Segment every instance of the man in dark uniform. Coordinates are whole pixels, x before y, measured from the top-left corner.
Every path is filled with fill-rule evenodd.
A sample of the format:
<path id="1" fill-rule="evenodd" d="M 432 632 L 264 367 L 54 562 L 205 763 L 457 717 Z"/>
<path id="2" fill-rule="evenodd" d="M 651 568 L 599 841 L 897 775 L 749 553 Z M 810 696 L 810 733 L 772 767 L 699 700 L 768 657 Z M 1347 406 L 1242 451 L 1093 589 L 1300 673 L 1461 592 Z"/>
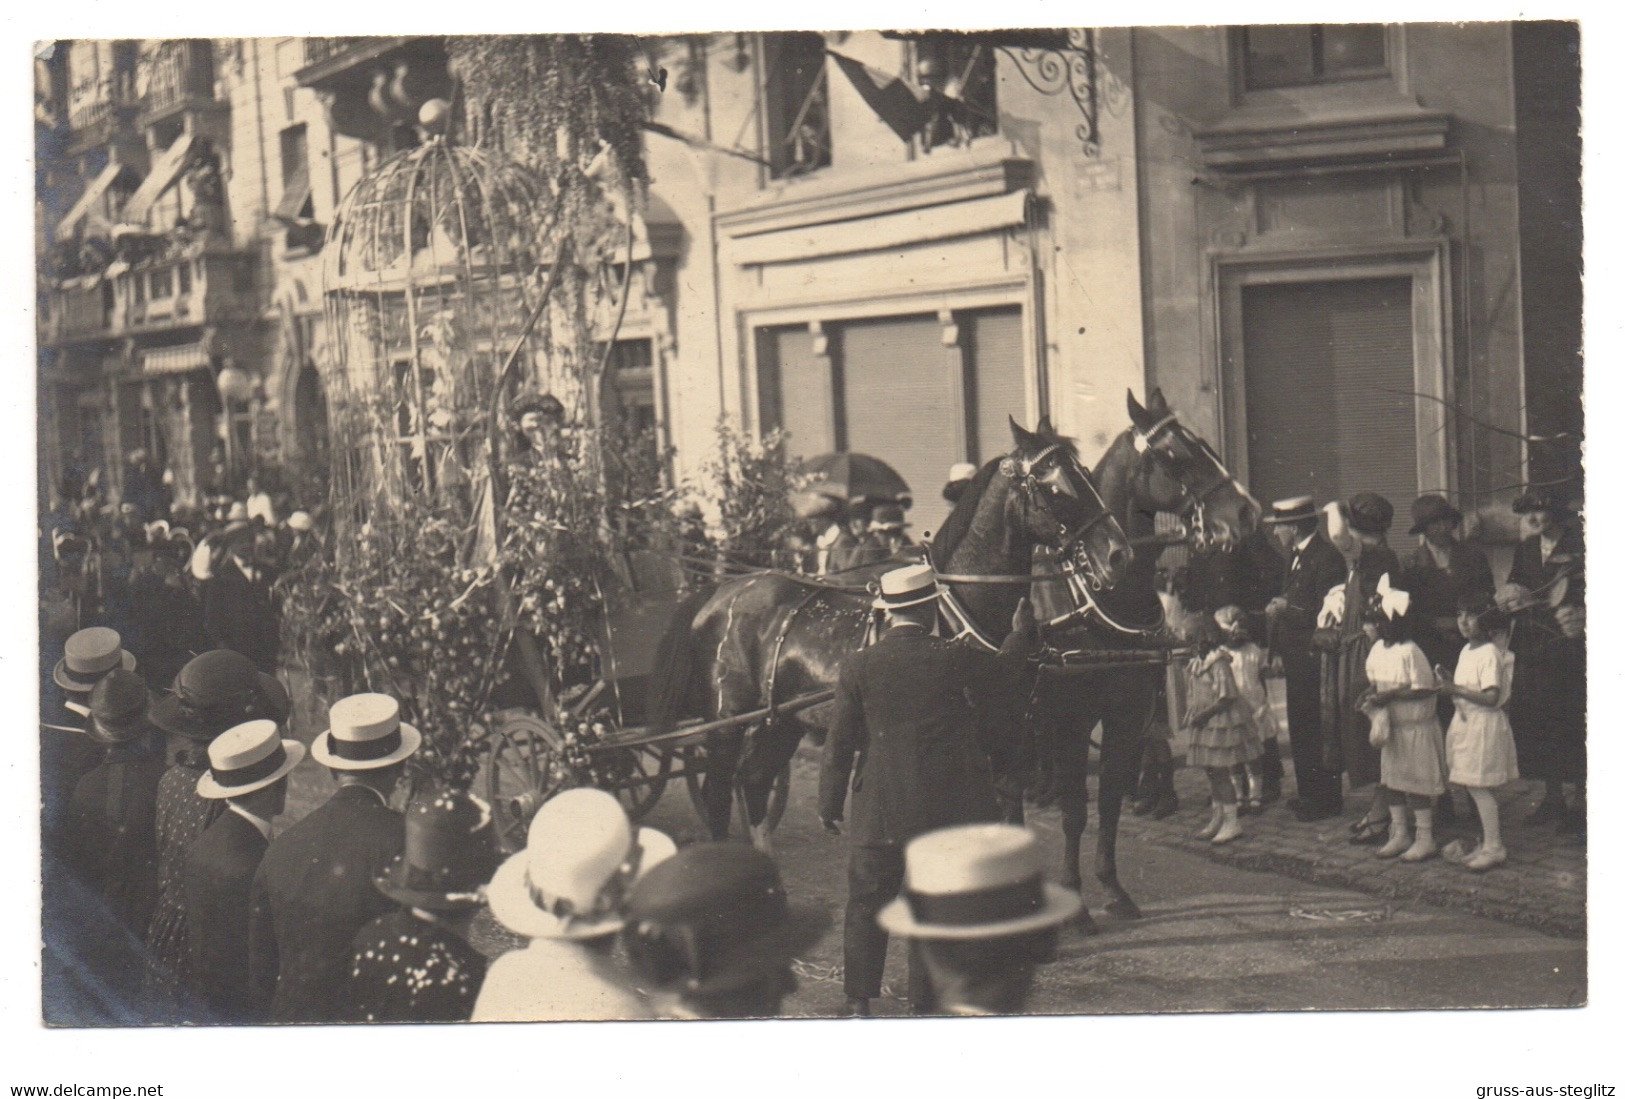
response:
<path id="1" fill-rule="evenodd" d="M 225 551 L 224 557 L 203 585 L 204 623 L 208 636 L 216 647 L 236 651 L 244 655 L 263 673 L 275 673 L 279 640 L 279 629 L 271 594 L 274 579 L 267 564 L 257 559 L 255 552 L 257 527 L 246 519 L 228 523 L 218 538 Z"/>
<path id="2" fill-rule="evenodd" d="M 347 989 L 347 1017 L 358 1022 L 457 1022 L 469 1020 L 487 971 L 486 959 L 467 940 L 473 919 L 483 906 L 481 890 L 497 869 L 497 849 L 487 810 L 463 794 L 416 802 L 406 811 L 404 851 L 373 879 L 376 889 L 402 907 L 365 925 L 353 940 Z"/>
<path id="3" fill-rule="evenodd" d="M 330 710 L 330 729 L 312 741 L 311 756 L 329 768 L 340 786 L 329 800 L 273 840 L 255 875 L 249 937 L 250 966 L 261 997 L 272 999 L 272 1018 L 279 1022 L 344 1022 L 353 939 L 365 924 L 395 908 L 373 885 L 374 878 L 404 847 L 404 820 L 388 803 L 408 759 L 422 743 L 421 733 L 400 720 L 397 700 L 381 694 L 363 694 L 339 700 Z"/>
<path id="4" fill-rule="evenodd" d="M 879 909 L 899 894 L 903 881 L 905 845 L 919 834 L 950 825 L 1002 819 L 988 762 L 978 745 L 976 719 L 966 689 L 974 685 L 995 709 L 1011 700 L 1037 638 L 1036 622 L 1025 598 L 1017 607 L 1010 636 L 998 656 L 932 636 L 937 612 L 936 576 L 928 564 L 893 569 L 882 577 L 876 607 L 885 611 L 889 623 L 876 645 L 848 656 L 840 668 L 831 730 L 825 744 L 820 785 L 820 815 L 830 832 L 843 817 L 849 781 L 853 795 L 848 898 L 845 917 L 845 987 L 849 1012 L 864 1016 L 882 984 L 887 935 L 875 920 Z M 911 1002 L 925 1001 L 924 969 L 910 965 Z"/>
<path id="5" fill-rule="evenodd" d="M 282 739 L 276 721 L 256 720 L 230 728 L 208 746 L 209 770 L 197 780 L 198 796 L 226 803 L 227 810 L 193 844 L 187 853 L 184 875 L 194 990 L 219 1021 L 242 1024 L 268 1020 L 271 1004 L 258 995 L 247 968 L 252 881 L 270 841 L 271 821 L 285 810 L 287 777 L 304 757 L 306 748 L 296 740 Z"/>
<path id="6" fill-rule="evenodd" d="M 1288 803 L 1299 820 L 1307 822 L 1325 819 L 1342 813 L 1341 776 L 1323 767 L 1319 654 L 1311 647 L 1317 618 L 1327 591 L 1345 579 L 1344 556 L 1318 531 L 1318 514 L 1313 497 L 1303 496 L 1276 501 L 1265 522 L 1272 526 L 1289 562 L 1282 593 L 1266 605 L 1270 649 L 1283 668 L 1286 682 L 1289 731 L 1298 795 Z"/>

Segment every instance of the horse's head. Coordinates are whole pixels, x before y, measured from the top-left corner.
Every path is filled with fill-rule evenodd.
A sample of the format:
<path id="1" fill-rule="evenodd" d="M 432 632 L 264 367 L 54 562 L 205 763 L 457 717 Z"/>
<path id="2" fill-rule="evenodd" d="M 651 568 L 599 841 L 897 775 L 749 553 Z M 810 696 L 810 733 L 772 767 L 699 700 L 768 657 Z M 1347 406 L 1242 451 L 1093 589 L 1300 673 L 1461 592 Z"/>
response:
<path id="1" fill-rule="evenodd" d="M 1096 589 L 1118 584 L 1134 555 L 1125 532 L 1102 499 L 1091 476 L 1079 460 L 1073 443 L 1055 433 L 1047 416 L 1041 419 L 1034 433 L 1024 429 L 1010 418 L 1014 447 L 1000 462 L 1000 473 L 1011 481 L 1016 490 L 1012 497 L 1025 513 L 1025 524 L 1035 540 L 1056 550 L 1062 559 L 1076 566 Z"/>
<path id="2" fill-rule="evenodd" d="M 1127 398 L 1135 450 L 1142 456 L 1135 489 L 1142 502 L 1158 510 L 1175 514 L 1183 523 L 1192 541 L 1199 546 L 1236 543 L 1255 529 L 1263 513 L 1259 504 L 1226 468 L 1210 445 L 1179 421 L 1168 406 L 1159 387 L 1143 407 L 1130 391 Z"/>

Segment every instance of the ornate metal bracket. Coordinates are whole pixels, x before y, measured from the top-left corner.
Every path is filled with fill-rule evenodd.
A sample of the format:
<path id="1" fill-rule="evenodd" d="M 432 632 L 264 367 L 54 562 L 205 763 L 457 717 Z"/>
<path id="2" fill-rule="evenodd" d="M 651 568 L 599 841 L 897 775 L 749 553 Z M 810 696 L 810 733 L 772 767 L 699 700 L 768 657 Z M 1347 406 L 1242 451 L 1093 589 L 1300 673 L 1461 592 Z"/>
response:
<path id="1" fill-rule="evenodd" d="M 1074 129 L 1087 157 L 1100 156 L 1098 68 L 1095 30 L 1072 28 L 1067 31 L 1067 45 L 1063 48 L 1000 47 L 1026 82 L 1041 95 L 1054 96 L 1069 92 L 1083 119 Z"/>

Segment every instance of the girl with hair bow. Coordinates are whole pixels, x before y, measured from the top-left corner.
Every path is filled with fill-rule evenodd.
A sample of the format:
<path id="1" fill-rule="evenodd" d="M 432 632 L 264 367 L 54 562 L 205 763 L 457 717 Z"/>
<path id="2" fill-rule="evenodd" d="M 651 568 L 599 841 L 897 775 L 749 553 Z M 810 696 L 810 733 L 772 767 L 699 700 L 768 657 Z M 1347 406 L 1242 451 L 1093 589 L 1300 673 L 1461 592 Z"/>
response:
<path id="1" fill-rule="evenodd" d="M 1370 686 L 1359 706 L 1371 719 L 1371 745 L 1380 749 L 1381 788 L 1388 793 L 1389 839 L 1375 854 L 1411 863 L 1428 859 L 1439 852 L 1433 833 L 1433 802 L 1445 789 L 1444 742 L 1435 703 L 1438 682 L 1425 654 L 1414 638 L 1410 594 L 1394 587 L 1386 573 L 1379 580 L 1363 624 L 1372 645 L 1364 666 Z M 1414 840 L 1411 831 L 1410 815 L 1415 815 Z"/>

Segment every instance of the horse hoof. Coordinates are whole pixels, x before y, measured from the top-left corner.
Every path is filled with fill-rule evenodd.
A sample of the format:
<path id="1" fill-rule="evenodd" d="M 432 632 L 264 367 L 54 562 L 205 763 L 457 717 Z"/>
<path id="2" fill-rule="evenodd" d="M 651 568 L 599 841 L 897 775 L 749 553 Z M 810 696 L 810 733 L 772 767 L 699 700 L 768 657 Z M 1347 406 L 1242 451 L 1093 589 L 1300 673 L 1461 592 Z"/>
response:
<path id="1" fill-rule="evenodd" d="M 1089 913 L 1088 909 L 1085 907 L 1080 909 L 1074 921 L 1078 930 L 1085 936 L 1097 936 L 1100 932 L 1100 928 Z"/>
<path id="2" fill-rule="evenodd" d="M 763 854 L 770 856 L 774 854 L 771 834 L 765 825 L 753 825 L 749 827 L 751 845 Z"/>
<path id="3" fill-rule="evenodd" d="M 1106 909 L 1113 917 L 1124 919 L 1138 919 L 1142 917 L 1142 912 L 1131 898 L 1123 897 L 1107 903 Z"/>

